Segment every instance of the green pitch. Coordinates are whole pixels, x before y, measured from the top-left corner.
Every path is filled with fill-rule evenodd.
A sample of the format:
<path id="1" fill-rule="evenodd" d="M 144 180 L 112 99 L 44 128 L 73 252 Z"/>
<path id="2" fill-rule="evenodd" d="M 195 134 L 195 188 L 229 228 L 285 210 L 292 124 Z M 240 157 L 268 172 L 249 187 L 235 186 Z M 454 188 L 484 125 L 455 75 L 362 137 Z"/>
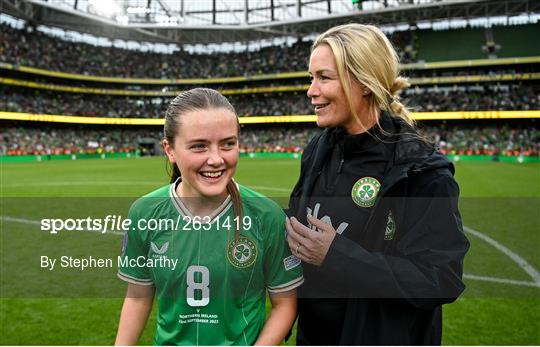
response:
<path id="1" fill-rule="evenodd" d="M 68 254 L 74 256 L 114 256 L 120 252 L 121 236 L 112 233 L 72 232 L 49 233 L 40 230 L 39 219 L 52 217 L 65 218 L 98 214 L 105 212 L 126 216 L 126 209 L 133 199 L 167 183 L 164 158 L 141 158 L 135 159 L 84 160 L 70 162 L 49 162 L 22 164 L 2 164 L 0 174 L 1 191 L 0 272 L 0 344 L 51 345 L 109 345 L 114 341 L 125 284 L 116 278 L 114 268 L 79 271 L 58 270 L 50 271 L 40 266 L 40 255 Z M 455 303 L 444 306 L 444 345 L 540 345 L 540 339 L 540 178 L 540 164 L 473 163 L 457 163 L 457 178 L 462 190 L 461 213 L 472 246 L 465 262 L 467 292 Z M 298 174 L 299 160 L 257 159 L 241 159 L 236 177 L 238 181 L 276 199 L 284 205 Z M 155 323 L 154 311 L 140 343 L 150 345 Z"/>

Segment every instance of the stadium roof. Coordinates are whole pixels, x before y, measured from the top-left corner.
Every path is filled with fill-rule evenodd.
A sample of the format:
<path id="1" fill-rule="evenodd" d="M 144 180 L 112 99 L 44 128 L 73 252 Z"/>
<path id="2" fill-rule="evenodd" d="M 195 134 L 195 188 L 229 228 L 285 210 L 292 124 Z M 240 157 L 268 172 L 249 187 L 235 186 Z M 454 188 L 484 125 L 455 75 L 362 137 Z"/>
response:
<path id="1" fill-rule="evenodd" d="M 54 0 L 0 0 L 0 8 L 2 12 L 33 23 L 101 36 L 129 40 L 184 44 L 235 42 L 245 42 L 282 37 L 300 37 L 324 31 L 331 26 L 352 21 L 382 25 L 415 25 L 420 22 L 462 19 L 468 20 L 483 17 L 502 17 L 520 16 L 540 13 L 540 0 L 381 0 L 377 1 L 329 0 Z"/>

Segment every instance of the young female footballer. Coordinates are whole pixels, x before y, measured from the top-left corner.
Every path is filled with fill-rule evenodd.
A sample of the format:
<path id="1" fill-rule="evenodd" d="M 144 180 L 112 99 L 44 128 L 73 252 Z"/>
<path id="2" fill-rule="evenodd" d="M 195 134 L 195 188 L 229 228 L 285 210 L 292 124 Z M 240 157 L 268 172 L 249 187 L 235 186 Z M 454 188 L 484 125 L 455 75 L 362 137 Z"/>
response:
<path id="1" fill-rule="evenodd" d="M 197 88 L 182 93 L 173 100 L 166 111 L 163 146 L 172 168 L 171 184 L 150 193 L 136 201 L 128 212 L 134 228 L 126 233 L 118 276 L 129 283 L 120 318 L 116 345 L 135 345 L 145 325 L 155 296 L 157 297 L 157 325 L 153 342 L 158 345 L 277 345 L 283 340 L 293 324 L 296 314 L 296 289 L 303 281 L 300 261 L 289 252 L 284 235 L 285 216 L 280 207 L 265 197 L 233 181 L 239 157 L 239 124 L 234 108 L 223 95 L 211 89 Z M 266 319 L 265 301 L 268 290 L 272 306 L 270 316 Z"/>

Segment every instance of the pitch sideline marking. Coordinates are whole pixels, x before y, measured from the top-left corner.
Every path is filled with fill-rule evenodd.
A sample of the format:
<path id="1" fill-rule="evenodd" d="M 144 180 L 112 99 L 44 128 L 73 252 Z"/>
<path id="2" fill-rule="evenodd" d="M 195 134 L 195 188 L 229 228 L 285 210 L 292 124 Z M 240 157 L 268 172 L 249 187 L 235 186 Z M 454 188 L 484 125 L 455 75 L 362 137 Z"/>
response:
<path id="1" fill-rule="evenodd" d="M 485 276 L 480 276 L 469 274 L 464 274 L 463 277 L 468 279 L 515 285 L 525 286 L 540 287 L 540 282 L 531 282 Z M 481 233 L 475 230 L 465 226 L 464 230 L 478 237 L 492 245 L 515 261 L 514 257 L 516 257 L 529 266 L 529 271 L 537 271 L 523 259 L 496 241 Z M 6 216 L 0 216 L 0 220 L 10 222 L 35 225 L 41 225 L 40 221 Z M 123 232 L 115 231 L 109 231 L 108 234 L 123 235 Z M 102 233 L 98 230 L 84 230 L 86 231 Z M 521 267 L 520 263 L 517 264 Z"/>
<path id="2" fill-rule="evenodd" d="M 540 288 L 540 284 L 533 282 L 524 281 L 507 279 L 505 278 L 500 278 L 484 276 L 480 276 L 469 274 L 464 274 L 463 277 L 467 279 L 483 281 L 508 284 L 523 286 L 538 287 Z"/>
<path id="3" fill-rule="evenodd" d="M 156 185 L 162 184 L 165 182 L 147 181 L 95 181 L 91 182 L 75 181 L 70 181 L 68 182 L 36 182 L 22 183 L 6 184 L 2 187 L 14 187 L 37 186 L 46 186 L 50 187 L 57 186 L 72 186 L 95 185 Z"/>
<path id="4" fill-rule="evenodd" d="M 247 186 L 254 189 L 268 190 L 271 191 L 277 191 L 288 192 L 290 193 L 292 189 L 280 188 L 271 187 L 263 186 Z"/>
<path id="5" fill-rule="evenodd" d="M 463 230 L 481 239 L 489 244 L 501 252 L 506 255 L 521 267 L 533 280 L 536 285 L 540 287 L 540 273 L 531 265 L 524 259 L 494 239 L 478 231 L 468 227 L 464 225 Z"/>
<path id="6" fill-rule="evenodd" d="M 4 187 L 15 187 L 38 186 L 45 186 L 49 187 L 60 186 L 73 186 L 94 185 L 98 186 L 105 185 L 154 185 L 158 186 L 164 184 L 164 182 L 148 181 L 105 181 L 83 182 L 71 181 L 69 182 L 43 182 L 17 183 L 4 185 Z M 271 187 L 265 186 L 249 186 L 250 188 L 257 189 L 272 191 L 286 192 L 290 192 L 291 189 Z"/>

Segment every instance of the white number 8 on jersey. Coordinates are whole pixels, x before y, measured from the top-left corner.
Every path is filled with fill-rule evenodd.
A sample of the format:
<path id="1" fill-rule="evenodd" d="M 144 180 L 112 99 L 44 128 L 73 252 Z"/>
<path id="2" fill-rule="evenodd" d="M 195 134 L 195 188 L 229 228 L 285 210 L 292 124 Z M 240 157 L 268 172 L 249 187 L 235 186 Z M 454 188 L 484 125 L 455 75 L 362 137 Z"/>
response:
<path id="1" fill-rule="evenodd" d="M 187 302 L 189 306 L 195 307 L 199 307 L 208 305 L 209 301 L 210 294 L 209 287 L 209 272 L 208 268 L 204 266 L 193 265 L 187 268 Z M 202 278 L 200 282 L 195 282 L 195 273 L 200 273 Z M 195 293 L 197 290 L 201 291 L 201 299 L 195 299 Z"/>

